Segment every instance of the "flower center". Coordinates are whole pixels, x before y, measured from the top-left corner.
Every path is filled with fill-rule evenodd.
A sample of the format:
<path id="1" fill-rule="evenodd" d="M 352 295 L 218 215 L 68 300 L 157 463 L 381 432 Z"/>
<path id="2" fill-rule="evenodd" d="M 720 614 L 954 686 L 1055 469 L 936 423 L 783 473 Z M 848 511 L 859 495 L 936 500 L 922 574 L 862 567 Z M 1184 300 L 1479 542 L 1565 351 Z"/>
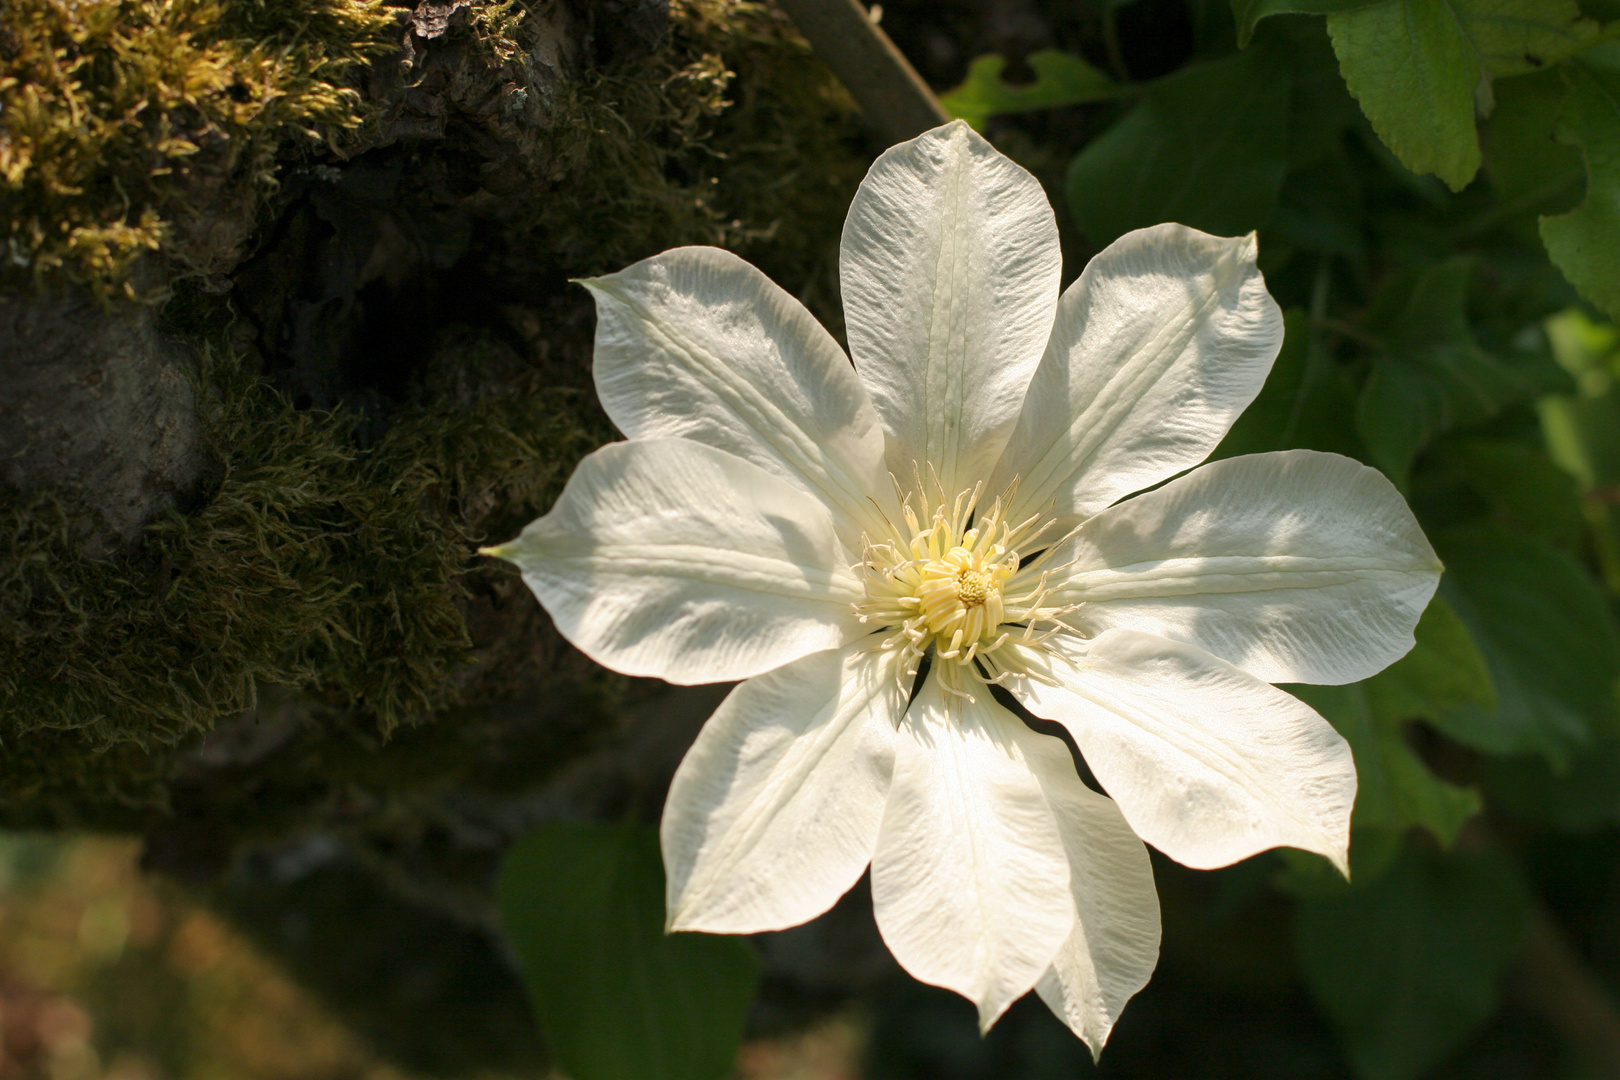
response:
<path id="1" fill-rule="evenodd" d="M 965 607 L 979 606 L 983 605 L 993 589 L 999 594 L 999 589 L 994 579 L 986 571 L 974 569 L 960 569 L 955 576 L 955 589 L 958 601 Z"/>
<path id="2" fill-rule="evenodd" d="M 1004 615 L 1001 585 L 1018 567 L 1015 553 L 1008 562 L 991 562 L 983 554 L 958 545 L 940 559 L 929 559 L 920 568 L 916 594 L 920 602 L 918 609 L 926 627 L 937 637 L 950 638 L 960 629 L 964 642 L 983 642 L 987 632 L 999 625 Z"/>
<path id="3" fill-rule="evenodd" d="M 1012 493 L 997 499 L 987 513 L 974 517 L 982 484 L 946 503 L 912 493 L 902 500 L 902 525 L 891 525 L 893 536 L 877 540 L 863 537 L 866 599 L 855 607 L 861 622 L 874 623 L 887 631 L 879 647 L 901 651 L 900 679 L 914 678 L 924 657 L 932 658 L 945 687 L 965 698 L 964 675 L 988 684 L 1031 674 L 1016 647 L 1037 644 L 1063 625 L 1060 620 L 1071 609 L 1046 606 L 1046 573 L 1022 569 L 1018 546 L 1031 547 L 1049 531 L 1039 516 L 1017 525 L 1006 524 L 1002 510 Z"/>

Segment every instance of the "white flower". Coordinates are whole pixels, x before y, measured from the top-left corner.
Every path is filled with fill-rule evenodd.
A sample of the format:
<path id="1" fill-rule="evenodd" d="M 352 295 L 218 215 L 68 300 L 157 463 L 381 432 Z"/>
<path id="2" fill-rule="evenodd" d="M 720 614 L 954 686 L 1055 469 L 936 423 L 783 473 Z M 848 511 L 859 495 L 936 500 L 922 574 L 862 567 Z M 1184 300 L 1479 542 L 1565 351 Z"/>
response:
<path id="1" fill-rule="evenodd" d="M 870 867 L 877 923 L 894 956 L 912 975 L 972 998 L 985 1028 L 1031 987 L 1096 1051 L 1157 962 L 1159 911 L 1144 840 L 1191 867 L 1217 868 L 1279 844 L 1320 852 L 1344 869 L 1356 779 L 1348 745 L 1320 716 L 1270 682 L 1344 683 L 1370 676 L 1403 654 L 1440 575 L 1438 561 L 1397 491 L 1377 472 L 1340 456 L 1295 450 L 1219 461 L 1124 500 L 1202 462 L 1261 387 L 1282 340 L 1282 319 L 1256 268 L 1254 238 L 1220 239 L 1172 223 L 1131 233 L 1104 250 L 1060 298 L 1058 235 L 1037 182 L 959 121 L 886 151 L 859 188 L 842 234 L 841 283 L 854 366 L 810 313 L 751 266 L 720 249 L 678 248 L 587 284 L 598 301 L 595 378 L 606 411 L 628 437 L 585 458 L 552 511 L 496 553 L 515 562 L 566 638 L 607 668 L 682 684 L 741 679 L 679 766 L 661 823 L 671 929 L 744 934 L 796 925 L 824 911 Z M 1033 731 L 996 699 L 992 686 L 1068 729 L 1109 799 L 1084 785 L 1063 741 Z"/>

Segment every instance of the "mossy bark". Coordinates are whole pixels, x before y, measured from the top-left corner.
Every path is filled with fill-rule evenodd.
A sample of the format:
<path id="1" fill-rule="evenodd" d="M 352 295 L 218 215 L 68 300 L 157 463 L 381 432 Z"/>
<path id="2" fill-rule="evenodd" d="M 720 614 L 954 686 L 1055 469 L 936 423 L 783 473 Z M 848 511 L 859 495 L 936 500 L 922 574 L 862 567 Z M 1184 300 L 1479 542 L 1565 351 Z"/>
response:
<path id="1" fill-rule="evenodd" d="M 432 941 L 435 925 L 469 927 L 497 998 L 484 1014 L 527 1023 L 488 931 L 488 878 L 506 842 L 548 814 L 656 814 L 669 773 L 714 695 L 630 682 L 596 668 L 564 643 L 512 572 L 473 553 L 545 511 L 579 456 L 614 436 L 590 389 L 590 300 L 570 282 L 683 243 L 720 243 L 754 260 L 836 327 L 836 243 L 843 210 L 869 158 L 847 99 L 777 9 L 752 0 L 425 0 L 413 8 L 368 0 L 275 0 L 248 6 L 197 0 L 24 0 L 0 13 L 0 58 L 35 82 L 0 80 L 0 204 L 11 260 L 0 287 L 0 735 L 0 827 L 91 827 L 147 835 L 149 863 L 205 889 L 341 999 L 353 976 L 305 959 L 272 931 L 281 915 L 359 888 Z M 392 1007 L 376 1036 L 448 1023 L 456 1049 L 395 1046 L 404 1061 L 441 1073 L 534 1065 L 533 1040 Z M 426 946 L 408 962 L 448 972 L 472 953 Z M 132 114 L 123 97 L 144 78 L 150 105 Z M 365 920 L 365 901 L 310 917 Z"/>
<path id="2" fill-rule="evenodd" d="M 93 524 L 77 541 L 85 551 L 99 558 L 138 544 L 142 530 L 160 511 L 174 507 L 176 494 L 190 490 L 202 471 L 202 457 L 190 359 L 186 347 L 159 334 L 154 309 L 133 303 L 108 307 L 79 292 L 40 297 L 0 297 L 0 387 L 4 387 L 4 424 L 0 424 L 0 482 L 15 490 L 46 489 L 60 491 L 90 513 Z"/>

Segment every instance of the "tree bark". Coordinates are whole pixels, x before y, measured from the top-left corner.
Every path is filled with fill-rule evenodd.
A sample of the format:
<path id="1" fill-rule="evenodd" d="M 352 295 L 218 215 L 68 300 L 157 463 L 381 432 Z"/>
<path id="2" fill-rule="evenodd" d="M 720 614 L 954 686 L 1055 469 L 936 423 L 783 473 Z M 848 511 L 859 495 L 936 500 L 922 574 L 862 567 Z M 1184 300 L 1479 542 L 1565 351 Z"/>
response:
<path id="1" fill-rule="evenodd" d="M 44 487 L 62 492 L 93 518 L 83 545 L 91 556 L 105 555 L 138 539 L 141 528 L 197 479 L 201 465 L 195 404 L 186 352 L 157 332 L 155 307 L 126 303 L 106 307 L 82 292 L 33 297 L 0 297 L 0 483 L 23 492 Z"/>

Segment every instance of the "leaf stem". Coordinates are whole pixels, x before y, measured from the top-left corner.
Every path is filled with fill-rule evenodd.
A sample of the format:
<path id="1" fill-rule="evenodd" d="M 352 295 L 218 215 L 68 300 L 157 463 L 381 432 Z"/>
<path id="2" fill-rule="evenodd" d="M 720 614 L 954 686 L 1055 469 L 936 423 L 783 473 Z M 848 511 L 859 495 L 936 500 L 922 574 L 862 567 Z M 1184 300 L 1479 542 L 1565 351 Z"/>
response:
<path id="1" fill-rule="evenodd" d="M 1128 83 L 1132 80 L 1125 61 L 1118 30 L 1118 4 L 1113 0 L 1105 0 L 1102 20 L 1103 37 L 1110 69 L 1116 80 L 1122 83 Z"/>

